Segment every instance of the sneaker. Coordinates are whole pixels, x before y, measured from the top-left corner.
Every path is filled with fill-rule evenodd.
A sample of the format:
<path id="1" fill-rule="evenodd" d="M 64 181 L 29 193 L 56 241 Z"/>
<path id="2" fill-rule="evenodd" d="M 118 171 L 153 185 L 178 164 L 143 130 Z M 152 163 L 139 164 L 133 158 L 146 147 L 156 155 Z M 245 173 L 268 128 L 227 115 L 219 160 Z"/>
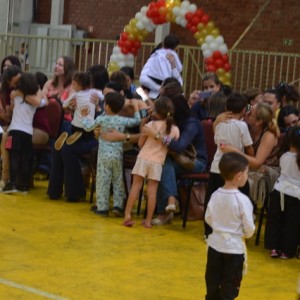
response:
<path id="1" fill-rule="evenodd" d="M 115 216 L 116 217 L 123 217 L 123 210 L 121 208 L 117 207 L 113 207 L 112 213 L 113 212 Z"/>
<path id="2" fill-rule="evenodd" d="M 76 142 L 82 135 L 82 131 L 76 131 L 66 139 L 66 144 L 69 145 L 70 145 Z"/>
<path id="3" fill-rule="evenodd" d="M 278 258 L 279 257 L 279 253 L 276 249 L 272 249 L 274 250 L 271 250 L 270 256 L 273 258 Z"/>
<path id="4" fill-rule="evenodd" d="M 288 259 L 289 258 L 286 254 L 282 252 L 280 256 L 281 259 Z"/>
<path id="5" fill-rule="evenodd" d="M 5 193 L 9 194 L 18 192 L 18 191 L 15 184 L 9 183 L 8 183 L 3 187 L 2 192 L 3 193 Z"/>
<path id="6" fill-rule="evenodd" d="M 65 142 L 68 137 L 68 133 L 66 132 L 62 132 L 60 136 L 59 136 L 55 142 L 54 146 L 55 150 L 59 151 L 59 149 L 60 151 Z"/>

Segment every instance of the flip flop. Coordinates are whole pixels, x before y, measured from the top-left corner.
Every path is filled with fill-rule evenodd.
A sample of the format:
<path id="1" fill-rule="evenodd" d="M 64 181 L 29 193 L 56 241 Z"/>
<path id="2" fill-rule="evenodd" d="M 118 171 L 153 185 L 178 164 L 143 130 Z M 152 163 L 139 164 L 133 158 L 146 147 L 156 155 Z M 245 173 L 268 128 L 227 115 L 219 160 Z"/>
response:
<path id="1" fill-rule="evenodd" d="M 136 223 L 131 220 L 126 220 L 128 221 L 124 221 L 123 224 L 123 225 L 127 227 L 131 227 Z"/>

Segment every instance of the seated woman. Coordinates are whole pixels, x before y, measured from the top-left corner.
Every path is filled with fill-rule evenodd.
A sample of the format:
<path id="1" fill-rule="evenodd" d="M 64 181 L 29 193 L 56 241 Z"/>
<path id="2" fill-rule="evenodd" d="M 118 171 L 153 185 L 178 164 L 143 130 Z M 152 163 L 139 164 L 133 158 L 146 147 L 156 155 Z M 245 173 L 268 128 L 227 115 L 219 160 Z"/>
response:
<path id="1" fill-rule="evenodd" d="M 262 197 L 266 193 L 265 185 L 259 185 L 260 179 L 267 176 L 271 190 L 279 174 L 278 169 L 279 162 L 277 155 L 278 149 L 277 145 L 279 134 L 279 130 L 274 120 L 271 106 L 265 103 L 258 103 L 252 107 L 248 114 L 245 115 L 245 120 L 249 127 L 250 134 L 253 140 L 254 156 L 249 156 L 241 152 L 229 145 L 223 145 L 221 149 L 225 152 L 236 151 L 245 155 L 249 162 L 249 165 L 253 172 L 249 172 L 250 197 L 256 204 L 258 200 L 263 200 Z M 222 117 L 222 116 L 216 119 L 218 123 Z"/>

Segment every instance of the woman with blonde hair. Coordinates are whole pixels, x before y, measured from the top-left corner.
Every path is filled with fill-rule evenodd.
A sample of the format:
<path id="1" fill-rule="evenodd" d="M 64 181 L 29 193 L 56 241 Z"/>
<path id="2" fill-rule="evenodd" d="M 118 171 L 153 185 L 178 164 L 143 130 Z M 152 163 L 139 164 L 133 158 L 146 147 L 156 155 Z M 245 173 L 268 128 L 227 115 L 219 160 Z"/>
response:
<path id="1" fill-rule="evenodd" d="M 274 114 L 271 106 L 266 103 L 258 103 L 251 108 L 251 109 L 245 116 L 245 120 L 249 127 L 249 131 L 253 141 L 254 155 L 253 157 L 245 154 L 230 145 L 223 145 L 221 149 L 225 152 L 229 152 L 234 151 L 239 152 L 245 156 L 248 160 L 250 169 L 255 170 L 249 172 L 250 196 L 255 204 L 258 200 L 262 200 L 264 194 L 265 196 L 265 185 L 259 185 L 260 179 L 263 177 L 267 179 L 271 190 L 279 174 L 279 160 L 277 155 L 279 149 L 277 145 L 280 132 L 274 118 Z"/>

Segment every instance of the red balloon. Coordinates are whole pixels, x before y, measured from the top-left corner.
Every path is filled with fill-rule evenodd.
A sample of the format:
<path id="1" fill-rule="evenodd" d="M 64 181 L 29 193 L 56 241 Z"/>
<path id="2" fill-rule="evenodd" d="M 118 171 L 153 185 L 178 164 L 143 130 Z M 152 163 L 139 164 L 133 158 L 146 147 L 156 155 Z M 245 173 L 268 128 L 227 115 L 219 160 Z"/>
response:
<path id="1" fill-rule="evenodd" d="M 124 43 L 124 47 L 129 48 L 127 49 L 131 49 L 133 45 L 133 42 L 129 40 L 126 40 Z"/>
<path id="2" fill-rule="evenodd" d="M 160 15 L 158 18 L 158 24 L 162 24 L 166 23 L 166 16 L 164 15 Z"/>
<path id="3" fill-rule="evenodd" d="M 123 47 L 122 46 L 121 51 L 123 54 L 128 54 L 129 53 L 129 49 L 125 47 Z"/>
<path id="4" fill-rule="evenodd" d="M 205 58 L 205 64 L 208 65 L 214 65 L 214 59 L 211 57 L 207 57 L 209 58 Z"/>
<path id="5" fill-rule="evenodd" d="M 138 49 L 141 47 L 141 42 L 137 40 L 135 40 L 134 43 L 134 47 Z"/>
<path id="6" fill-rule="evenodd" d="M 189 21 L 190 20 L 193 18 L 194 14 L 191 12 L 187 12 L 185 15 L 185 19 Z"/>
<path id="7" fill-rule="evenodd" d="M 212 57 L 213 55 L 214 60 L 218 59 L 222 59 L 222 53 L 220 51 L 216 50 L 215 52 L 214 50 Z"/>
<path id="8" fill-rule="evenodd" d="M 186 29 L 190 30 L 192 26 L 193 25 L 189 22 L 187 22 Z"/>
<path id="9" fill-rule="evenodd" d="M 128 39 L 128 33 L 126 32 L 122 32 L 120 38 L 123 42 L 124 41 Z"/>
<path id="10" fill-rule="evenodd" d="M 197 9 L 194 15 L 200 18 L 202 18 L 202 17 L 204 13 L 204 11 L 200 9 Z"/>
<path id="11" fill-rule="evenodd" d="M 216 67 L 213 65 L 208 65 L 206 69 L 207 72 L 216 72 Z"/>
<path id="12" fill-rule="evenodd" d="M 117 42 L 117 43 L 120 48 L 122 48 L 124 45 L 124 41 L 120 40 Z"/>
<path id="13" fill-rule="evenodd" d="M 217 70 L 218 69 L 223 67 L 223 60 L 221 59 L 216 59 L 214 63 L 214 64 Z"/>
<path id="14" fill-rule="evenodd" d="M 227 53 L 222 55 L 224 56 L 222 58 L 224 63 L 228 62 L 229 61 L 229 57 Z"/>
<path id="15" fill-rule="evenodd" d="M 195 34 L 198 30 L 196 26 L 191 26 L 189 30 L 194 34 Z"/>
<path id="16" fill-rule="evenodd" d="M 158 0 L 156 4 L 157 4 L 158 7 L 164 7 L 165 5 L 165 0 Z"/>
<path id="17" fill-rule="evenodd" d="M 224 65 L 224 69 L 227 73 L 228 72 L 231 70 L 231 67 L 229 63 L 225 63 Z"/>
<path id="18" fill-rule="evenodd" d="M 195 16 L 194 16 L 191 21 L 192 25 L 193 25 L 197 26 L 198 24 L 201 20 L 199 17 Z"/>
<path id="19" fill-rule="evenodd" d="M 131 52 L 135 57 L 138 53 L 138 49 L 137 48 L 133 48 L 128 52 Z"/>
<path id="20" fill-rule="evenodd" d="M 205 24 L 205 25 L 209 22 L 210 18 L 207 14 L 204 14 L 201 19 L 201 22 Z"/>

